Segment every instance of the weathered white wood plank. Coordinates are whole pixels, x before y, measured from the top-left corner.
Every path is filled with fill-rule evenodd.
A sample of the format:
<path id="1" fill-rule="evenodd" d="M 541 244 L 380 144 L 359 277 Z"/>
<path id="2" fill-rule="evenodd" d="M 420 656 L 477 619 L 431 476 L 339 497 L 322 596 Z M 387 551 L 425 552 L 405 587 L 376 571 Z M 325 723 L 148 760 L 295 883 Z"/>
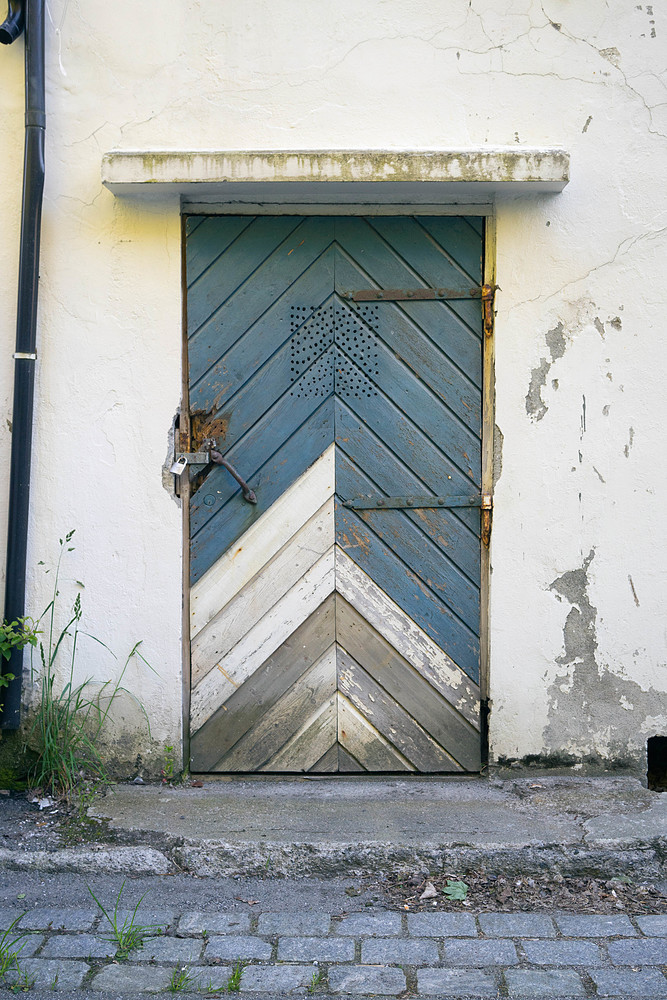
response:
<path id="1" fill-rule="evenodd" d="M 480 725 L 479 687 L 432 641 L 428 635 L 405 614 L 399 606 L 380 589 L 365 572 L 358 567 L 340 547 L 336 546 L 336 590 L 419 672 L 477 729 Z"/>
<path id="2" fill-rule="evenodd" d="M 191 692 L 191 728 L 196 731 L 230 696 L 322 603 L 335 588 L 334 559 L 334 550 L 332 546 L 303 576 L 233 648 L 222 661 L 215 664 Z"/>
<path id="3" fill-rule="evenodd" d="M 201 729 L 191 732 L 190 749 L 191 770 L 209 771 L 265 713 L 269 711 L 313 664 L 319 660 L 335 640 L 335 610 L 336 596 L 333 592 L 317 609 L 231 696 L 206 722 Z"/>
<path id="4" fill-rule="evenodd" d="M 299 580 L 334 543 L 333 498 L 330 498 L 252 579 L 197 635 L 192 643 L 191 668 L 191 683 L 195 687 L 215 663 L 219 663 L 222 659 Z"/>
<path id="5" fill-rule="evenodd" d="M 425 731 L 423 727 L 376 683 L 344 649 L 337 645 L 337 665 L 339 690 L 368 722 L 373 731 L 382 735 L 387 742 L 421 772 L 459 772 L 463 770 L 460 764 Z M 355 752 L 355 757 L 366 767 L 365 759 Z"/>
<path id="6" fill-rule="evenodd" d="M 237 541 L 193 586 L 190 593 L 191 617 L 191 637 L 195 636 L 255 575 L 316 512 L 334 492 L 334 445 L 331 445 L 320 457 Z"/>
<path id="7" fill-rule="evenodd" d="M 310 769 L 311 772 L 318 773 L 334 773 L 338 771 L 339 767 L 338 763 L 339 757 L 339 746 L 336 739 L 326 752 Z M 337 716 L 337 707 L 336 709 L 336 718 Z"/>
<path id="8" fill-rule="evenodd" d="M 338 741 L 367 771 L 406 771 L 413 772 L 417 769 L 399 753 L 364 717 L 349 700 L 338 692 L 337 698 L 338 706 Z"/>
<path id="9" fill-rule="evenodd" d="M 261 769 L 301 728 L 321 705 L 329 701 L 336 692 L 336 662 L 335 647 L 331 646 L 313 666 L 237 743 L 232 750 L 218 761 L 215 771 L 255 771 Z M 319 756 L 327 748 L 323 746 Z"/>
<path id="10" fill-rule="evenodd" d="M 316 710 L 314 714 L 302 724 L 284 746 L 260 769 L 265 772 L 288 771 L 307 771 L 317 763 L 337 736 L 337 709 L 335 693 Z"/>
<path id="11" fill-rule="evenodd" d="M 473 726 L 411 665 L 340 594 L 336 597 L 336 641 L 391 698 L 414 719 L 418 721 L 421 727 L 466 770 L 479 772 L 481 765 L 481 744 L 479 730 Z"/>

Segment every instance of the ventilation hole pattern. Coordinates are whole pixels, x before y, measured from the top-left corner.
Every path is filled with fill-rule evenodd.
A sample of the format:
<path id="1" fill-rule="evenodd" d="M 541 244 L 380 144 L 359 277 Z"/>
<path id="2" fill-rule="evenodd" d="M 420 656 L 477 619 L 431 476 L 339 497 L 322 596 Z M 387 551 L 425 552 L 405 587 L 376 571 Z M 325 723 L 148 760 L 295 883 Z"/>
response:
<path id="1" fill-rule="evenodd" d="M 333 392 L 344 398 L 377 395 L 372 379 L 379 374 L 377 338 L 373 330 L 377 323 L 377 306 L 369 305 L 359 307 L 358 313 L 346 307 L 339 307 L 329 304 L 322 307 L 292 306 L 291 311 L 290 374 L 292 383 L 298 383 L 290 394 L 294 396 L 328 396 Z"/>

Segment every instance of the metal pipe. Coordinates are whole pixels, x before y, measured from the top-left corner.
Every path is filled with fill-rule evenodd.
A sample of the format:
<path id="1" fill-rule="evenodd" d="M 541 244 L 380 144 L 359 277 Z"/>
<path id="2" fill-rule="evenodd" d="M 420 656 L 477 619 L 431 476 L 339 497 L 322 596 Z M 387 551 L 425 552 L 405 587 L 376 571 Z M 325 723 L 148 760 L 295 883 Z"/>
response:
<path id="1" fill-rule="evenodd" d="M 10 472 L 4 620 L 11 621 L 25 616 L 25 589 L 29 507 L 35 364 L 41 218 L 44 178 L 45 98 L 44 59 L 44 0 L 9 0 L 9 15 L 0 28 L 0 41 L 8 44 L 17 38 L 23 18 L 25 34 L 25 138 L 19 268 L 12 435 Z M 20 723 L 23 653 L 14 649 L 2 672 L 15 674 L 4 694 L 2 729 L 17 729 Z"/>

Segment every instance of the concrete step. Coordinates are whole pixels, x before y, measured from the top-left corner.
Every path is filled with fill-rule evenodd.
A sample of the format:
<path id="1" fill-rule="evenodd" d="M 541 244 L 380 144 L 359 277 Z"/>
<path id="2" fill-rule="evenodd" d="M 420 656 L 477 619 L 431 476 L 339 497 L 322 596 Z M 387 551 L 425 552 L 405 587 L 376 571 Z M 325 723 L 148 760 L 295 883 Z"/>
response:
<path id="1" fill-rule="evenodd" d="M 118 784 L 89 810 L 92 817 L 105 821 L 116 844 L 152 847 L 180 870 L 207 876 L 263 875 L 301 876 L 359 875 L 426 869 L 477 870 L 512 875 L 557 871 L 564 875 L 608 877 L 631 873 L 634 879 L 659 879 L 667 877 L 667 797 L 647 790 L 638 779 L 629 777 L 584 778 L 538 774 L 517 779 L 324 777 L 206 780 L 203 787 Z"/>

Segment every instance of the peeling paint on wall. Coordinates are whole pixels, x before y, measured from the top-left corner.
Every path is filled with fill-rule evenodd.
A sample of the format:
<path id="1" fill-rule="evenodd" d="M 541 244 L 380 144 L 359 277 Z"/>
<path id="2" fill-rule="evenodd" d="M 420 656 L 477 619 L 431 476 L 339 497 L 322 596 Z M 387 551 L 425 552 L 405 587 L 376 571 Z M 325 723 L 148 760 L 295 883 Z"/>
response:
<path id="1" fill-rule="evenodd" d="M 504 441 L 504 437 L 503 433 L 498 425 L 494 423 L 493 454 L 493 487 L 495 487 L 500 479 L 502 472 L 502 454 Z"/>
<path id="2" fill-rule="evenodd" d="M 646 718 L 656 719 L 661 712 L 667 713 L 667 695 L 652 688 L 645 690 L 637 683 L 608 669 L 600 660 L 598 654 L 597 621 L 598 610 L 591 602 L 589 594 L 589 571 L 596 550 L 592 548 L 580 567 L 565 573 L 552 582 L 549 588 L 559 599 L 571 605 L 563 627 L 563 653 L 555 661 L 563 668 L 549 688 L 549 720 L 544 732 L 544 753 L 561 752 L 581 755 L 582 759 L 596 757 L 619 764 L 628 764 L 643 767 L 646 737 L 654 734 L 646 732 L 642 724 Z M 639 605 L 632 577 L 628 574 L 635 605 Z"/>
<path id="3" fill-rule="evenodd" d="M 565 333 L 564 324 L 560 321 L 554 328 L 548 331 L 545 337 L 545 341 L 550 354 L 550 360 L 542 356 L 540 365 L 532 370 L 530 383 L 526 399 L 526 412 L 533 421 L 539 421 L 546 415 L 548 408 L 542 397 L 542 390 L 545 386 L 550 369 L 553 363 L 564 356 L 567 344 Z"/>

